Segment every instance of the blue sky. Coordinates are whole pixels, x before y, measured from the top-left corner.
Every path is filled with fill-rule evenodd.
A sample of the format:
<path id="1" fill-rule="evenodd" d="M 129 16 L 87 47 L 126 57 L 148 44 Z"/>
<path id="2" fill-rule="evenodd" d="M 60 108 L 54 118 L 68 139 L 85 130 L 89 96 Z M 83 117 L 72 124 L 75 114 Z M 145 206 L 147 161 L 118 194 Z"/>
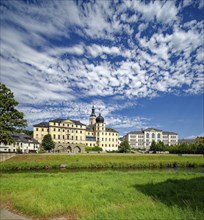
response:
<path id="1" fill-rule="evenodd" d="M 114 128 L 122 135 L 130 131 L 153 127 L 168 131 L 178 132 L 180 138 L 189 138 L 204 134 L 203 116 L 204 78 L 204 1 L 187 0 L 181 1 L 73 1 L 33 1 L 1 0 L 0 7 L 1 30 L 0 34 L 1 42 L 0 48 L 1 52 L 0 62 L 1 66 L 1 81 L 11 89 L 19 103 L 19 110 L 23 111 L 31 129 L 33 124 L 43 121 L 48 121 L 55 118 L 66 118 L 77 119 L 86 124 L 93 104 L 95 105 L 97 114 L 101 111 L 107 126 Z"/>

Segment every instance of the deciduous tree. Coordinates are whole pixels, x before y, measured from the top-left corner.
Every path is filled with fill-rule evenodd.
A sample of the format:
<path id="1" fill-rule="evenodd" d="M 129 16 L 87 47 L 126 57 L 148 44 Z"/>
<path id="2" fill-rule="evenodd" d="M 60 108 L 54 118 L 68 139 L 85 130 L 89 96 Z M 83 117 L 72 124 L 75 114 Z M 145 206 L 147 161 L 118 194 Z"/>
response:
<path id="1" fill-rule="evenodd" d="M 48 135 L 45 135 L 42 141 L 42 147 L 45 149 L 43 150 L 49 151 L 53 149 L 54 149 L 55 143 L 54 143 L 50 134 L 46 134 Z"/>
<path id="2" fill-rule="evenodd" d="M 12 143 L 15 141 L 11 138 L 10 133 L 16 130 L 16 128 L 22 128 L 27 126 L 26 120 L 22 118 L 24 118 L 24 114 L 16 109 L 16 107 L 18 104 L 18 103 L 14 98 L 14 96 L 10 89 L 7 88 L 4 84 L 0 83 L 0 142 L 1 142 L 5 144 Z"/>
<path id="3" fill-rule="evenodd" d="M 124 153 L 130 152 L 131 148 L 128 142 L 129 141 L 124 141 L 120 144 L 119 148 L 119 152 Z"/>

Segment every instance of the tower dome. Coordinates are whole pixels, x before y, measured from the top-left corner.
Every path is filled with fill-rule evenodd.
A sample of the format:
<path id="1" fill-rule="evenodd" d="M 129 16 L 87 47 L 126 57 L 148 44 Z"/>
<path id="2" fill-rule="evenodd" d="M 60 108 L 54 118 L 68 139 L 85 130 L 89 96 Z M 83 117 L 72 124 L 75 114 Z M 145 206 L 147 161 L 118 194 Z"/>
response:
<path id="1" fill-rule="evenodd" d="M 99 113 L 99 115 L 96 119 L 96 123 L 104 123 L 104 119 L 101 115 L 101 113 Z"/>

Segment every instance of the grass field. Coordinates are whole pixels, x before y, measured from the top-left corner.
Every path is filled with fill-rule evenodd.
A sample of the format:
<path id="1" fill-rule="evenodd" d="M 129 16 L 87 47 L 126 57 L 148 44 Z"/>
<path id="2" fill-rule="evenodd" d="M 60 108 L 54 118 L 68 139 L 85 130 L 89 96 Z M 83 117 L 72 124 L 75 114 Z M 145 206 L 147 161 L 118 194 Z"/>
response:
<path id="1" fill-rule="evenodd" d="M 126 172 L 114 171 L 102 171 L 100 172 L 89 172 L 43 173 L 39 172 L 11 173 L 5 173 L 1 174 L 1 192 L 0 199 L 1 203 L 6 204 L 24 214 L 36 218 L 50 218 L 54 216 L 65 216 L 69 219 L 98 220 L 138 220 L 170 220 L 174 219 L 181 220 L 188 220 L 203 219 L 204 213 L 204 173 L 165 171 Z"/>
<path id="2" fill-rule="evenodd" d="M 0 170 L 27 170 L 46 169 L 50 168 L 55 169 L 59 168 L 61 164 L 66 165 L 67 169 L 82 168 L 136 168 L 156 168 L 179 167 L 204 167 L 204 156 L 188 156 L 166 155 L 147 155 L 125 154 L 94 154 L 62 155 L 52 154 L 48 155 L 42 154 L 38 154 L 36 155 L 18 155 L 0 164 Z"/>

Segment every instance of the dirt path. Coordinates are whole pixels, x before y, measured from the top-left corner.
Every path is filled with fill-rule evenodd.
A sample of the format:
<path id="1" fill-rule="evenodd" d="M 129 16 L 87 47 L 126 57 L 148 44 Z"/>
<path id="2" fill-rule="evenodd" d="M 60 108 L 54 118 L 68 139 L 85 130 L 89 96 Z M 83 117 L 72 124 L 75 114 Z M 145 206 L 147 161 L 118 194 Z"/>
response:
<path id="1" fill-rule="evenodd" d="M 0 211 L 0 220 L 32 220 L 29 218 L 23 217 L 9 211 L 7 209 L 1 208 Z"/>
<path id="2" fill-rule="evenodd" d="M 34 220 L 34 219 L 22 216 L 21 216 L 10 211 L 5 208 L 0 208 L 0 220 Z M 67 217 L 57 217 L 49 219 L 51 220 L 71 220 L 76 219 L 71 217 L 71 216 Z"/>
<path id="3" fill-rule="evenodd" d="M 2 162 L 10 158 L 15 156 L 17 154 L 13 153 L 0 153 L 0 162 Z"/>

